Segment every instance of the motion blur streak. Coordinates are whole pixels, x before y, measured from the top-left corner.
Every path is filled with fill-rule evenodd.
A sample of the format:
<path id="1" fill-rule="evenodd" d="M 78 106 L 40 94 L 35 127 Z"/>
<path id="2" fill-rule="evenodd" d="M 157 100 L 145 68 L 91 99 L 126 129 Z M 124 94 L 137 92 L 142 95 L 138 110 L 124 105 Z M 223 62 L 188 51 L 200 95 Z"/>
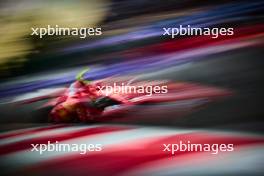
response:
<path id="1" fill-rule="evenodd" d="M 38 160 L 38 157 L 33 155 L 30 149 L 14 150 L 15 154 L 8 154 L 2 157 L 6 159 L 2 161 L 2 165 L 9 165 L 13 168 L 20 168 L 24 174 L 30 173 L 37 174 L 48 174 L 50 170 L 53 170 L 53 174 L 73 175 L 71 174 L 85 175 L 88 173 L 95 173 L 98 175 L 112 175 L 129 174 L 130 171 L 133 171 L 140 175 L 145 175 L 143 167 L 147 167 L 147 172 L 151 172 L 155 175 L 151 170 L 158 170 L 167 167 L 165 163 L 169 163 L 168 168 L 172 165 L 176 166 L 175 170 L 170 167 L 170 172 L 177 172 L 177 165 L 184 165 L 185 169 L 181 173 L 189 173 L 188 168 L 194 168 L 193 164 L 187 161 L 193 159 L 197 162 L 200 161 L 205 165 L 221 162 L 222 157 L 231 159 L 234 155 L 235 158 L 229 162 L 234 167 L 239 166 L 239 159 L 237 158 L 240 152 L 242 158 L 244 153 L 256 148 L 263 148 L 264 142 L 264 138 L 259 136 L 244 133 L 240 134 L 225 132 L 202 130 L 198 130 L 190 131 L 173 129 L 159 128 L 137 128 L 131 126 L 129 131 L 121 132 L 110 131 L 104 134 L 93 134 L 96 136 L 91 136 L 83 133 L 81 136 L 75 136 L 66 142 L 73 143 L 99 143 L 103 141 L 103 151 L 98 153 L 92 153 L 85 155 L 81 155 L 77 153 L 69 153 L 64 155 L 60 155 L 56 152 L 50 152 L 43 155 L 41 160 Z M 187 141 L 191 141 L 192 143 L 205 144 L 234 144 L 234 152 L 221 152 L 216 156 L 206 152 L 177 152 L 173 155 L 163 151 L 162 144 L 175 143 L 180 139 Z M 249 163 L 247 173 L 258 173 L 255 169 L 262 166 L 254 163 Z M 21 168 L 12 161 L 19 161 L 25 159 L 24 167 Z M 101 125 L 98 129 L 112 128 L 123 129 L 122 125 L 113 127 Z M 29 143 L 35 143 L 38 138 L 30 139 Z M 41 143 L 46 143 L 50 139 L 46 138 Z M 120 138 L 122 133 L 128 138 Z M 156 165 L 157 161 L 164 164 Z M 14 170 L 10 170 L 9 173 L 15 173 Z M 101 140 L 104 138 L 108 138 L 108 140 Z M 225 166 L 218 165 L 224 169 Z M 207 173 L 206 170 L 201 173 Z M 71 167 L 67 167 L 70 163 Z M 151 167 L 152 163 L 155 167 Z M 255 164 L 255 167 L 250 166 Z M 67 133 L 62 135 L 67 135 Z M 3 147 L 8 148 L 8 146 Z"/>
<path id="2" fill-rule="evenodd" d="M 225 45 L 218 45 L 205 48 L 199 48 L 191 51 L 187 51 L 174 53 L 151 57 L 152 58 L 145 58 L 135 61 L 124 62 L 121 64 L 116 64 L 107 66 L 103 68 L 99 68 L 94 71 L 89 72 L 89 75 L 85 76 L 86 79 L 100 79 L 119 74 L 123 74 L 140 73 L 144 71 L 153 71 L 159 69 L 167 68 L 175 66 L 180 65 L 197 60 L 203 59 L 204 56 L 210 55 L 236 49 L 258 44 L 260 42 L 256 41 L 257 42 L 251 41 L 253 42 L 246 42 L 228 43 Z M 3 97 L 8 96 L 15 94 L 22 93 L 42 88 L 59 85 L 72 82 L 75 80 L 75 75 L 71 75 L 73 76 L 69 76 L 62 78 L 56 78 L 58 79 L 40 81 L 31 83 L 26 86 L 22 85 L 21 87 L 11 88 L 0 93 Z"/>
<path id="3" fill-rule="evenodd" d="M 13 0 L 0 2 L 0 163 L 1 175 L 58 175 L 139 176 L 143 175 L 160 176 L 195 175 L 199 176 L 214 175 L 263 175 L 264 141 L 263 99 L 264 95 L 263 58 L 264 34 L 264 0 L 240 0 L 165 0 L 77 0 L 73 1 L 51 0 Z M 90 36 L 82 39 L 78 36 L 50 36 L 46 35 L 41 38 L 32 34 L 31 28 L 41 28 L 49 25 L 70 28 L 102 28 L 102 35 Z M 102 144 L 102 152 L 88 152 L 84 155 L 71 151 L 59 151 L 45 152 L 41 155 L 32 151 L 32 144 L 57 143 L 55 141 L 70 144 Z M 217 155 L 209 152 L 184 151 L 175 151 L 174 155 L 163 150 L 163 144 L 174 144 L 180 141 L 202 144 L 234 144 L 234 151 L 225 152 L 219 151 Z M 129 93 L 97 94 L 96 86 L 114 85 L 114 83 L 136 86 L 166 86 L 168 92 L 161 94 L 148 92 L 151 96 L 137 92 Z M 233 28 L 234 35 L 219 35 L 216 39 L 209 35 L 174 35 L 164 35 L 164 28 L 178 28 L 179 26 L 197 28 Z M 91 92 L 97 95 L 88 96 Z"/>

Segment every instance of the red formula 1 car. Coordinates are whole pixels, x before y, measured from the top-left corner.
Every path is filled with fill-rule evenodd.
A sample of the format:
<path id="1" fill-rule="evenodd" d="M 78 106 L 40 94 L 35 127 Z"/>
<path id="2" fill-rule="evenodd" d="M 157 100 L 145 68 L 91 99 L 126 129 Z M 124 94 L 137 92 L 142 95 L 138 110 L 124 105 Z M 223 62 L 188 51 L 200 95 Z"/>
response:
<path id="1" fill-rule="evenodd" d="M 77 76 L 77 81 L 73 83 L 67 88 L 61 91 L 48 96 L 40 97 L 24 101 L 23 104 L 33 102 L 45 98 L 51 98 L 51 100 L 42 107 L 52 106 L 53 107 L 49 115 L 50 121 L 57 122 L 87 122 L 95 120 L 102 117 L 114 116 L 119 113 L 125 112 L 130 108 L 137 105 L 148 104 L 154 104 L 168 102 L 192 101 L 197 100 L 203 100 L 207 103 L 216 99 L 228 96 L 232 93 L 225 89 L 218 88 L 189 83 L 175 83 L 167 81 L 134 81 L 127 79 L 118 78 L 116 82 L 113 78 L 103 81 L 89 82 L 84 80 L 81 76 L 85 73 L 83 72 Z"/>

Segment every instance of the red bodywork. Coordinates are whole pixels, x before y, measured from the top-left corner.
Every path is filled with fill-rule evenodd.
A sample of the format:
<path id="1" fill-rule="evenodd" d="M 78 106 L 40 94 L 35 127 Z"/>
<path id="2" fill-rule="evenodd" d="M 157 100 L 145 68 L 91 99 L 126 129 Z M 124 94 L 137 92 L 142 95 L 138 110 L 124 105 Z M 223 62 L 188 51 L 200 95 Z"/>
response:
<path id="1" fill-rule="evenodd" d="M 103 79 L 99 82 L 92 82 L 87 84 L 77 81 L 70 85 L 70 87 L 50 94 L 25 100 L 18 104 L 26 104 L 31 103 L 45 99 L 51 99 L 40 108 L 53 107 L 49 114 L 50 121 L 58 123 L 63 122 L 82 122 L 101 121 L 98 119 L 106 119 L 109 117 L 115 117 L 120 114 L 128 112 L 128 110 L 138 105 L 151 104 L 153 105 L 163 103 L 188 101 L 193 107 L 197 107 L 219 99 L 227 97 L 233 94 L 232 92 L 226 89 L 192 83 L 184 82 L 156 81 L 137 81 L 132 83 L 131 80 L 120 78 L 117 79 L 118 81 L 109 78 L 106 83 Z M 126 93 L 118 92 L 120 93 L 108 92 L 103 89 L 98 88 L 98 86 L 113 86 L 114 83 L 121 84 L 146 87 L 149 86 L 167 86 L 167 92 L 163 94 L 152 92 L 152 95 L 144 93 Z M 101 97 L 106 97 L 119 103 L 114 105 L 110 105 L 103 108 L 98 108 L 92 104 Z M 190 111 L 187 107 L 182 110 Z"/>
<path id="2" fill-rule="evenodd" d="M 154 104 L 159 103 L 169 102 L 201 100 L 205 100 L 206 103 L 216 99 L 228 96 L 232 93 L 228 90 L 217 88 L 190 83 L 179 83 L 155 81 L 147 82 L 137 82 L 129 85 L 154 86 L 167 86 L 168 93 L 162 94 L 158 94 L 153 91 L 151 96 L 144 93 L 118 93 L 99 91 L 98 84 L 93 83 L 86 85 L 78 81 L 77 81 L 68 88 L 57 98 L 49 102 L 45 105 L 50 105 L 54 106 L 50 114 L 50 120 L 56 122 L 71 122 L 78 121 L 87 122 L 92 121 L 100 117 L 113 116 L 118 113 L 127 111 L 127 109 L 137 105 L 150 103 Z M 89 105 L 97 99 L 101 97 L 107 97 L 120 103 L 114 107 L 116 108 L 107 108 L 101 109 Z M 113 83 L 106 83 L 101 82 L 100 85 L 113 85 Z"/>

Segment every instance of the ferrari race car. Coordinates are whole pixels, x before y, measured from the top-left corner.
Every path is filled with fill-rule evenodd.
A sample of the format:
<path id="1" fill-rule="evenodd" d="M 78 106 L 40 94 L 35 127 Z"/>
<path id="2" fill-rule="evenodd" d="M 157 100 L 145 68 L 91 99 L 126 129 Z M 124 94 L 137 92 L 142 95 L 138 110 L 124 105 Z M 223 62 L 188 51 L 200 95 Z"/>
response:
<path id="1" fill-rule="evenodd" d="M 197 100 L 201 100 L 197 105 L 206 104 L 211 101 L 231 95 L 230 91 L 225 89 L 191 83 L 179 82 L 175 83 L 170 81 L 136 81 L 135 79 L 119 78 L 114 79 L 112 78 L 92 82 L 84 80 L 83 76 L 87 70 L 86 70 L 77 75 L 77 80 L 68 87 L 58 92 L 53 93 L 49 95 L 34 98 L 23 101 L 22 104 L 26 104 L 45 99 L 50 99 L 47 103 L 42 106 L 42 108 L 47 107 L 53 107 L 49 114 L 49 120 L 53 122 L 89 122 L 94 121 L 102 117 L 114 116 L 121 112 L 125 112 L 130 108 L 134 106 L 148 104 L 156 104 L 168 102 L 173 102 L 188 101 L 194 104 L 198 102 Z"/>

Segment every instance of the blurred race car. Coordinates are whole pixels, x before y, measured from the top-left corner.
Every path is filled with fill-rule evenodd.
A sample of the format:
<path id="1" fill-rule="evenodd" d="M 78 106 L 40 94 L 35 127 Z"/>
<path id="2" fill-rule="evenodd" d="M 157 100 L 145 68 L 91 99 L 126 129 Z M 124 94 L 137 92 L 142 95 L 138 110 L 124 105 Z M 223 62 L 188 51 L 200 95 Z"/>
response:
<path id="1" fill-rule="evenodd" d="M 194 104 L 197 100 L 202 100 L 202 104 L 206 104 L 211 101 L 231 95 L 231 91 L 225 89 L 206 86 L 192 83 L 178 82 L 176 83 L 168 81 L 137 81 L 134 79 L 125 79 L 117 78 L 117 80 L 110 78 L 93 82 L 85 80 L 82 76 L 89 70 L 85 70 L 78 74 L 76 78 L 77 80 L 69 86 L 70 87 L 57 92 L 47 95 L 25 100 L 21 104 L 25 104 L 34 102 L 45 99 L 52 99 L 41 107 L 53 107 L 49 114 L 49 120 L 53 122 L 91 122 L 103 117 L 115 116 L 117 114 L 125 112 L 133 106 L 147 104 L 155 104 L 169 102 L 192 101 Z M 116 84 L 130 86 L 135 88 L 134 91 L 127 92 L 125 91 L 116 91 Z M 152 89 L 147 92 L 138 91 L 139 88 L 148 90 L 146 89 L 150 87 L 166 87 L 166 92 L 162 93 L 157 93 L 156 89 Z M 111 92 L 106 88 L 110 86 L 112 87 Z M 201 106 L 201 101 L 197 105 Z"/>

